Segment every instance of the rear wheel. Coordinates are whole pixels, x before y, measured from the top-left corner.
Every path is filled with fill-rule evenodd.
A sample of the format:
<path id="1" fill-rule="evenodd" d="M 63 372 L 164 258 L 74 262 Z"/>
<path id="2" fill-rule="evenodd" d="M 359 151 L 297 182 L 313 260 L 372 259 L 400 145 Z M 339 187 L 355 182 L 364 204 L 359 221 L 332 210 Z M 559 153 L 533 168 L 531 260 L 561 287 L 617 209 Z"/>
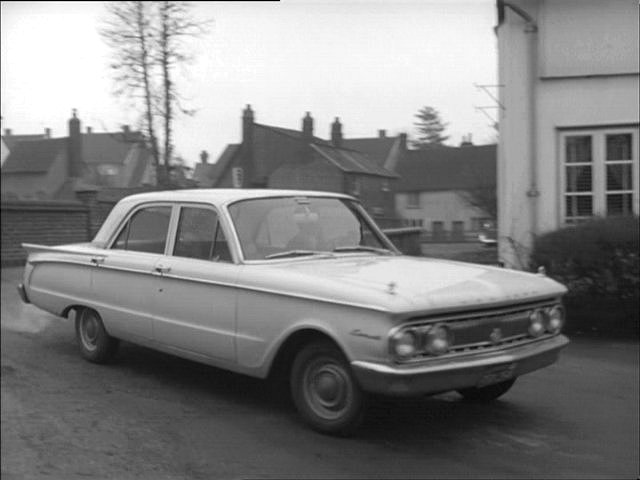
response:
<path id="1" fill-rule="evenodd" d="M 333 343 L 326 341 L 309 344 L 296 355 L 292 369 L 290 383 L 293 401 L 302 418 L 316 430 L 323 433 L 347 435 L 353 432 L 361 422 L 364 414 L 365 395 L 355 381 L 348 363 L 341 351 Z"/>
<path id="2" fill-rule="evenodd" d="M 83 308 L 76 312 L 75 326 L 76 336 L 82 356 L 87 360 L 94 363 L 106 363 L 114 357 L 119 343 L 118 340 L 108 335 L 99 314 L 93 310 L 88 308 Z"/>
<path id="3" fill-rule="evenodd" d="M 495 384 L 482 387 L 474 387 L 457 390 L 467 401 L 488 402 L 498 398 L 507 392 L 512 387 L 516 380 L 515 378 Z"/>

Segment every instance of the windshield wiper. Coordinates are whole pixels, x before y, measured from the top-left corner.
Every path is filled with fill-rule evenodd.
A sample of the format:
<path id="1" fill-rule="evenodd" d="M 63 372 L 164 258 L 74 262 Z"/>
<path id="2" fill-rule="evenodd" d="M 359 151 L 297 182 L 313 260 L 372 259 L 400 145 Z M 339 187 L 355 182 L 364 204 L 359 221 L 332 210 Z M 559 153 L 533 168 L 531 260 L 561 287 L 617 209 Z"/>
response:
<path id="1" fill-rule="evenodd" d="M 270 259 L 287 257 L 292 256 L 298 256 L 321 255 L 325 255 L 332 256 L 330 252 L 323 251 L 303 250 L 290 250 L 288 251 L 275 253 L 266 256 L 265 259 Z"/>
<path id="2" fill-rule="evenodd" d="M 393 254 L 392 250 L 381 248 L 368 246 L 358 245 L 352 246 L 345 246 L 337 247 L 332 250 L 335 252 L 342 252 L 361 251 L 374 252 L 382 254 Z"/>

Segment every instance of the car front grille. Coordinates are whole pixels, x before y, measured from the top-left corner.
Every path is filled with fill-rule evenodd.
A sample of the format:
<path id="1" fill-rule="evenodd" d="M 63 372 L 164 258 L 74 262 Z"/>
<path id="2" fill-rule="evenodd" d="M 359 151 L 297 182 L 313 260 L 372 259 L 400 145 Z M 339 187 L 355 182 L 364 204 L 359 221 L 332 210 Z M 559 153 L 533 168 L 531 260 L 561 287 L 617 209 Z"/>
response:
<path id="1" fill-rule="evenodd" d="M 530 314 L 534 309 L 549 307 L 558 303 L 555 299 L 545 301 L 515 305 L 494 309 L 463 312 L 455 314 L 416 319 L 410 323 L 416 327 L 432 324 L 446 324 L 453 334 L 453 340 L 448 353 L 436 357 L 429 355 L 420 355 L 414 360 L 423 360 L 427 358 L 443 358 L 477 352 L 503 349 L 535 341 L 553 336 L 545 333 L 542 337 L 532 337 L 528 332 Z"/>

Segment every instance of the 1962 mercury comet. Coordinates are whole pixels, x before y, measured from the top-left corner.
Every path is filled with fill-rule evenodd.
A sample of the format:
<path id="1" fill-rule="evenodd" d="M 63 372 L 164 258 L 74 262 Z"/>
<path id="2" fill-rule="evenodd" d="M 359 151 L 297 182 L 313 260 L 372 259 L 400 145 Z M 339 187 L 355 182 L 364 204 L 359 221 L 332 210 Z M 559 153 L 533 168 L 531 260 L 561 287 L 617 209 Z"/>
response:
<path id="1" fill-rule="evenodd" d="M 107 362 L 114 355 L 120 339 L 259 378 L 285 373 L 298 412 L 313 428 L 326 433 L 351 433 L 361 420 L 368 393 L 404 396 L 456 391 L 468 399 L 488 401 L 507 392 L 517 377 L 554 363 L 568 339 L 560 333 L 565 319 L 561 299 L 567 289 L 548 277 L 493 267 L 401 255 L 366 213 L 357 200 L 349 196 L 322 192 L 235 189 L 231 190 L 187 190 L 149 193 L 130 196 L 117 203 L 92 242 L 51 247 L 24 244 L 29 253 L 22 284 L 17 287 L 23 300 L 62 317 L 74 312 L 76 334 L 82 356 L 93 363 Z"/>

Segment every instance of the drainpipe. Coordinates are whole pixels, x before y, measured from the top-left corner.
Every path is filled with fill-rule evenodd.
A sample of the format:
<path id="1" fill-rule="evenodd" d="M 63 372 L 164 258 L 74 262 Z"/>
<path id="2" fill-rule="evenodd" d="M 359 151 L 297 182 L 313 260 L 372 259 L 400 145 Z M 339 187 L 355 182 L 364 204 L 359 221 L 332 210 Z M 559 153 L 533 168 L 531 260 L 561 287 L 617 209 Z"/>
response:
<path id="1" fill-rule="evenodd" d="M 529 151 L 530 156 L 529 165 L 530 182 L 529 189 L 526 193 L 530 199 L 531 215 L 530 229 L 533 239 L 537 235 L 538 229 L 538 204 L 537 200 L 540 195 L 537 185 L 537 128 L 536 113 L 537 109 L 536 98 L 537 83 L 536 79 L 538 66 L 537 58 L 538 54 L 537 48 L 538 44 L 537 37 L 538 28 L 537 24 L 531 15 L 518 6 L 508 2 L 498 0 L 503 7 L 509 8 L 526 21 L 524 32 L 528 35 L 529 53 L 529 116 L 528 121 L 530 134 Z"/>

